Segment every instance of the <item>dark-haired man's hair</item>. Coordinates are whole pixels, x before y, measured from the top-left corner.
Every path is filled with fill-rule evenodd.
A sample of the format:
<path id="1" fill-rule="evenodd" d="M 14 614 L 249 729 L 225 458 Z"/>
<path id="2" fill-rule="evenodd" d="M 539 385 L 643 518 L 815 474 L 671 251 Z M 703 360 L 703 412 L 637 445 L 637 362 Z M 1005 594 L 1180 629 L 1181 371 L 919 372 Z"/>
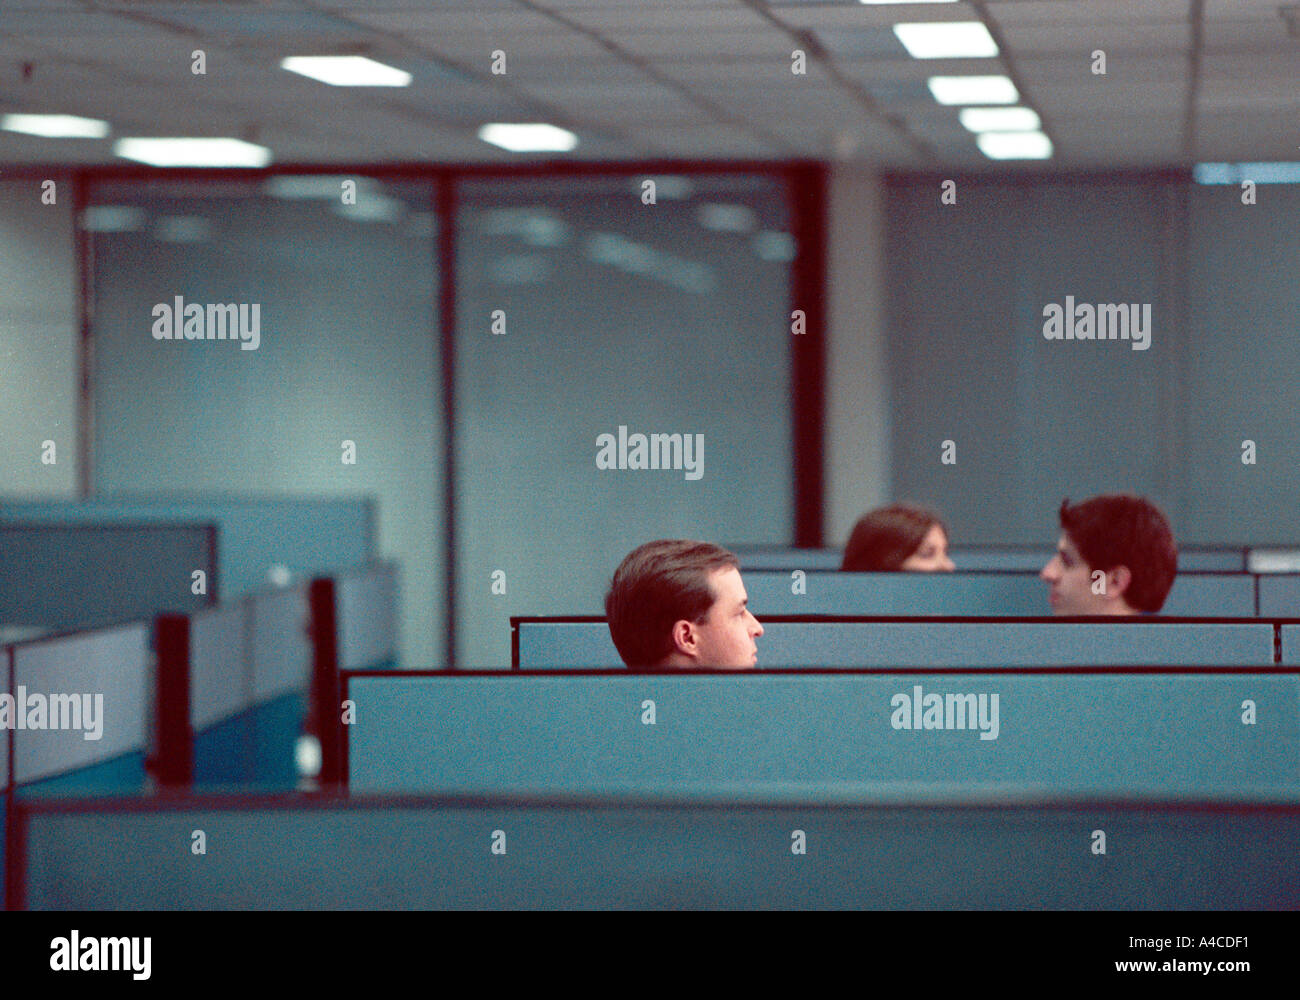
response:
<path id="1" fill-rule="evenodd" d="M 947 527 L 937 513 L 922 507 L 906 504 L 893 504 L 869 512 L 857 521 L 845 549 L 841 567 L 841 571 L 868 572 L 887 572 L 900 570 L 904 561 L 916 552 L 931 527 L 936 524 L 948 535 Z"/>
<path id="2" fill-rule="evenodd" d="M 1161 609 L 1173 584 L 1177 570 L 1177 547 L 1167 519 L 1160 509 L 1143 497 L 1127 494 L 1112 494 L 1094 497 L 1072 506 L 1064 499 L 1059 510 L 1061 528 L 1072 541 L 1090 570 L 1107 572 L 1121 565 L 1129 569 L 1132 578 L 1124 596 L 1129 606 L 1140 611 L 1154 613 Z"/>
<path id="3" fill-rule="evenodd" d="M 673 626 L 679 620 L 702 622 L 716 598 L 707 576 L 717 569 L 739 567 L 738 558 L 727 549 L 705 542 L 673 539 L 649 542 L 636 548 L 624 558 L 615 572 L 604 603 L 613 642 L 626 665 L 635 669 L 654 668 L 675 650 L 671 634 Z"/>

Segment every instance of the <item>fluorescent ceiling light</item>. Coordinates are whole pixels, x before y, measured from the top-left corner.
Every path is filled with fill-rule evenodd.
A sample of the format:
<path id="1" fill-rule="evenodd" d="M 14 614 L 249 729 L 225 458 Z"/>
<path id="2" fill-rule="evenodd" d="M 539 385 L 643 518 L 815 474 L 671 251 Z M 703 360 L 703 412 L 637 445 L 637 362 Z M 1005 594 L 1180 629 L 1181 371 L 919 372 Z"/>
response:
<path id="1" fill-rule="evenodd" d="M 566 151 L 572 150 L 578 143 L 576 135 L 567 130 L 543 123 L 489 123 L 479 129 L 478 136 L 481 140 L 508 150 L 517 152 Z"/>
<path id="2" fill-rule="evenodd" d="M 936 101 L 943 105 L 993 105 L 1016 104 L 1021 98 L 1011 78 L 1001 75 L 982 76 L 936 76 L 928 79 L 927 84 Z"/>
<path id="3" fill-rule="evenodd" d="M 1195 182 L 1203 185 L 1220 184 L 1239 184 L 1247 179 L 1259 184 L 1280 183 L 1300 183 L 1300 163 L 1290 162 L 1228 163 L 1207 163 L 1194 164 L 1193 175 Z"/>
<path id="4" fill-rule="evenodd" d="M 893 26 L 894 33 L 912 56 L 919 59 L 992 57 L 998 54 L 997 46 L 984 24 L 978 21 L 965 22 L 927 23 L 901 23 Z"/>
<path id="5" fill-rule="evenodd" d="M 406 87 L 411 83 L 412 74 L 361 56 L 298 56 L 284 58 L 280 64 L 283 69 L 335 86 Z"/>
<path id="6" fill-rule="evenodd" d="M 881 5 L 898 4 L 945 3 L 957 2 L 957 0 L 859 0 L 859 3 L 866 5 Z"/>
<path id="7" fill-rule="evenodd" d="M 101 120 L 61 114 L 5 114 L 0 119 L 0 129 L 51 138 L 105 138 L 109 133 L 109 124 Z"/>
<path id="8" fill-rule="evenodd" d="M 1050 139 L 1042 132 L 986 132 L 978 135 L 977 144 L 982 152 L 991 159 L 1047 159 L 1052 156 L 1053 148 Z"/>
<path id="9" fill-rule="evenodd" d="M 268 148 L 232 138 L 122 138 L 114 144 L 114 154 L 120 157 L 162 167 L 261 167 L 270 162 L 271 152 Z"/>
<path id="10" fill-rule="evenodd" d="M 1029 108 L 1015 107 L 1013 108 L 966 108 L 959 113 L 959 119 L 962 125 L 970 131 L 978 133 L 991 132 L 1038 131 L 1041 127 L 1041 121 L 1036 112 Z"/>

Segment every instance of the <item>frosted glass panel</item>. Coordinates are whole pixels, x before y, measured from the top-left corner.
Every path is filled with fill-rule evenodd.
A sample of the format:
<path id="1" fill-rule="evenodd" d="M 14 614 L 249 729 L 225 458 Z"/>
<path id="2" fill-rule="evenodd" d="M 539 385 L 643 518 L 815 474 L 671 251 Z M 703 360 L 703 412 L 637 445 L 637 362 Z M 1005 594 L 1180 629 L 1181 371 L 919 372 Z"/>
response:
<path id="1" fill-rule="evenodd" d="M 468 182 L 461 184 L 457 263 L 458 665 L 507 668 L 510 614 L 599 613 L 610 576 L 620 559 L 637 544 L 665 536 L 737 543 L 787 542 L 792 535 L 789 258 L 791 250 L 784 187 L 776 178 L 728 176 L 656 179 L 656 204 L 643 204 L 641 178 L 615 176 Z M 643 469 L 634 454 L 638 434 L 682 435 L 680 453 L 674 440 Z"/>

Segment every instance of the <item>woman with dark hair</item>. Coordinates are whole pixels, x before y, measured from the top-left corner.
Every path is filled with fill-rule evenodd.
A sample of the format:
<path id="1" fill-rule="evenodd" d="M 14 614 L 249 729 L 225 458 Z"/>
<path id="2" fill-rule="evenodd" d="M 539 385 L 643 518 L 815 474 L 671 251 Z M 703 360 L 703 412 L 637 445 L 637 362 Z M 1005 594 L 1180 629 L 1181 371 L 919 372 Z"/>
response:
<path id="1" fill-rule="evenodd" d="M 948 537 L 946 526 L 937 514 L 927 509 L 907 504 L 894 504 L 868 512 L 856 523 L 844 552 L 841 571 L 872 572 L 891 571 L 952 572 L 955 567 L 947 555 Z"/>

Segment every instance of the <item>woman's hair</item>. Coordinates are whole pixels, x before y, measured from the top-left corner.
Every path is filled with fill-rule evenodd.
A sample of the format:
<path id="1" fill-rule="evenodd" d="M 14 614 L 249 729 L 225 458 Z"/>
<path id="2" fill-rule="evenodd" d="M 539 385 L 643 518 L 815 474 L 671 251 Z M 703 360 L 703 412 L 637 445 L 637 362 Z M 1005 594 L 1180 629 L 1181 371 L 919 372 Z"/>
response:
<path id="1" fill-rule="evenodd" d="M 857 521 L 845 549 L 841 570 L 863 572 L 901 570 L 903 562 L 915 552 L 932 526 L 937 525 L 948 535 L 947 526 L 937 514 L 929 509 L 907 504 L 893 504 L 869 512 Z"/>

